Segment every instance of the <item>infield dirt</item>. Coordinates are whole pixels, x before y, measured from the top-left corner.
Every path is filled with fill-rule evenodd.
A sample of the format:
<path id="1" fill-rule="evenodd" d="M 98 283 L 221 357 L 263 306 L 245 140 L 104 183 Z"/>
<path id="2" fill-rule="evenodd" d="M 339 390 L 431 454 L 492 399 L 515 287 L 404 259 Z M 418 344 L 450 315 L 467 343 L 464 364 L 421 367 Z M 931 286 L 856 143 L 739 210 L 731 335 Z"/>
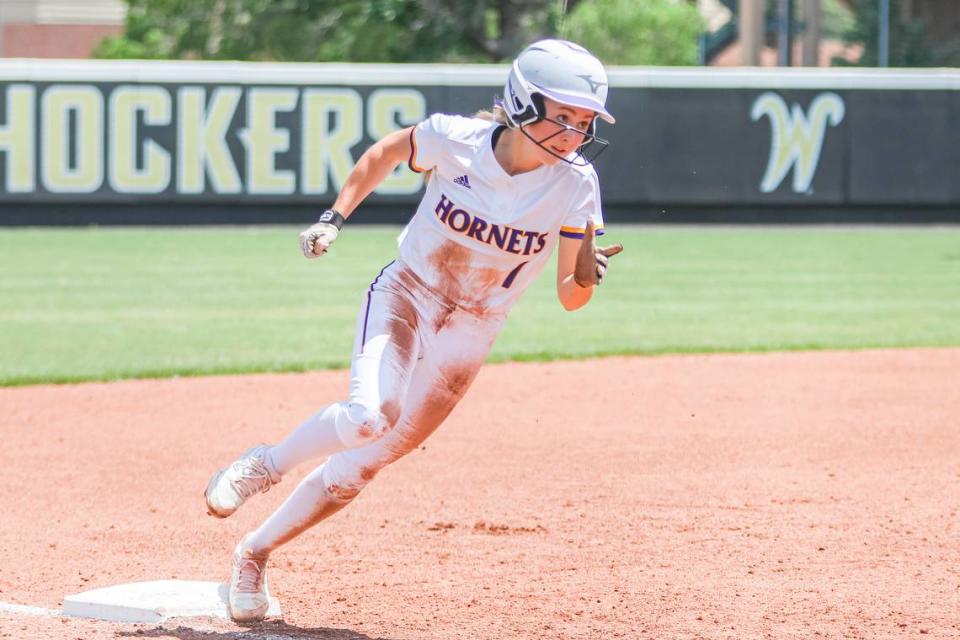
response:
<path id="1" fill-rule="evenodd" d="M 539 638 L 958 638 L 960 629 L 960 349 L 914 350 L 657 357 L 487 366 L 446 424 L 419 449 L 385 470 L 347 509 L 277 552 L 271 560 L 271 586 L 284 607 L 284 620 L 247 628 L 212 619 L 172 621 L 161 627 L 0 613 L 0 638 L 165 638 L 223 640 L 230 638 L 414 639 Z M 5 506 L 0 534 L 0 602 L 59 609 L 66 594 L 124 582 L 159 579 L 226 580 L 232 547 L 242 533 L 256 526 L 310 469 L 302 468 L 225 522 L 206 516 L 202 493 L 211 472 L 254 443 L 276 441 L 317 408 L 346 396 L 347 371 L 288 375 L 194 378 L 0 389 L 0 428 L 4 453 L 0 477 Z"/>

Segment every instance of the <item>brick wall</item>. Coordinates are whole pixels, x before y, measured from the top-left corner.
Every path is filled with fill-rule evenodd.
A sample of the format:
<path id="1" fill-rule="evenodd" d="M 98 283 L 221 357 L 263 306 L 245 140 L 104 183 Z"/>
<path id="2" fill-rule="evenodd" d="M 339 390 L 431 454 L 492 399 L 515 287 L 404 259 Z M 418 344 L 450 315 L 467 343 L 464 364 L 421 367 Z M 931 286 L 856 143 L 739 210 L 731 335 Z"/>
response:
<path id="1" fill-rule="evenodd" d="M 0 36 L 0 57 L 52 58 L 89 58 L 94 49 L 104 37 L 118 35 L 123 31 L 123 25 L 55 24 L 8 23 L 0 25 L 2 32 Z"/>

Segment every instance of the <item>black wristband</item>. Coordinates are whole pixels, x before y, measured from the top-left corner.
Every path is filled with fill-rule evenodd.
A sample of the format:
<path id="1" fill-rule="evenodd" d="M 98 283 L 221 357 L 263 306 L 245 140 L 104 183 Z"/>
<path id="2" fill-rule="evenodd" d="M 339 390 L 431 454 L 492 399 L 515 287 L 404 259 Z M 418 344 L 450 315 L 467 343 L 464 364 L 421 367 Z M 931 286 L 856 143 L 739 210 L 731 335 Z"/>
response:
<path id="1" fill-rule="evenodd" d="M 333 209 L 326 209 L 321 215 L 318 221 L 319 222 L 330 224 L 334 225 L 338 230 L 341 230 L 345 220 L 343 216 L 337 211 Z"/>

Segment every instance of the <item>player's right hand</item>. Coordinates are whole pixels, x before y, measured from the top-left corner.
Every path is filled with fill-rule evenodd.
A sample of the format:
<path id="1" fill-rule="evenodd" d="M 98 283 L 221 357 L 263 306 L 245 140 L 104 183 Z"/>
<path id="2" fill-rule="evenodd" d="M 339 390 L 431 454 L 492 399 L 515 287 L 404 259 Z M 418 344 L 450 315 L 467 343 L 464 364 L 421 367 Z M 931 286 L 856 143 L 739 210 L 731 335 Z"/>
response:
<path id="1" fill-rule="evenodd" d="M 319 257 L 325 253 L 337 237 L 344 220 L 342 214 L 329 208 L 321 216 L 319 221 L 308 228 L 299 235 L 300 247 L 305 257 L 311 259 Z"/>
<path id="2" fill-rule="evenodd" d="M 301 249 L 305 257 L 309 259 L 317 258 L 324 254 L 332 243 L 337 238 L 339 231 L 334 225 L 327 223 L 322 223 L 318 222 L 313 225 L 301 233 L 299 237 Z"/>

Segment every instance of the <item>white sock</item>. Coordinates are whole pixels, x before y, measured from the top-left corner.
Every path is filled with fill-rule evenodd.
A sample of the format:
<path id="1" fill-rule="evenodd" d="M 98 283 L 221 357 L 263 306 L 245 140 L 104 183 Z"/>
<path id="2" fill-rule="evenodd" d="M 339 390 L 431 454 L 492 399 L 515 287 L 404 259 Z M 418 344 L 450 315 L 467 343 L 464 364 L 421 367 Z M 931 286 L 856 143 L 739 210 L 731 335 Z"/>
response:
<path id="1" fill-rule="evenodd" d="M 309 418 L 287 436 L 283 441 L 269 449 L 268 454 L 273 468 L 282 476 L 303 462 L 331 455 L 347 448 L 339 438 L 336 427 L 336 420 L 340 412 L 345 410 L 340 403 L 334 403 Z"/>

